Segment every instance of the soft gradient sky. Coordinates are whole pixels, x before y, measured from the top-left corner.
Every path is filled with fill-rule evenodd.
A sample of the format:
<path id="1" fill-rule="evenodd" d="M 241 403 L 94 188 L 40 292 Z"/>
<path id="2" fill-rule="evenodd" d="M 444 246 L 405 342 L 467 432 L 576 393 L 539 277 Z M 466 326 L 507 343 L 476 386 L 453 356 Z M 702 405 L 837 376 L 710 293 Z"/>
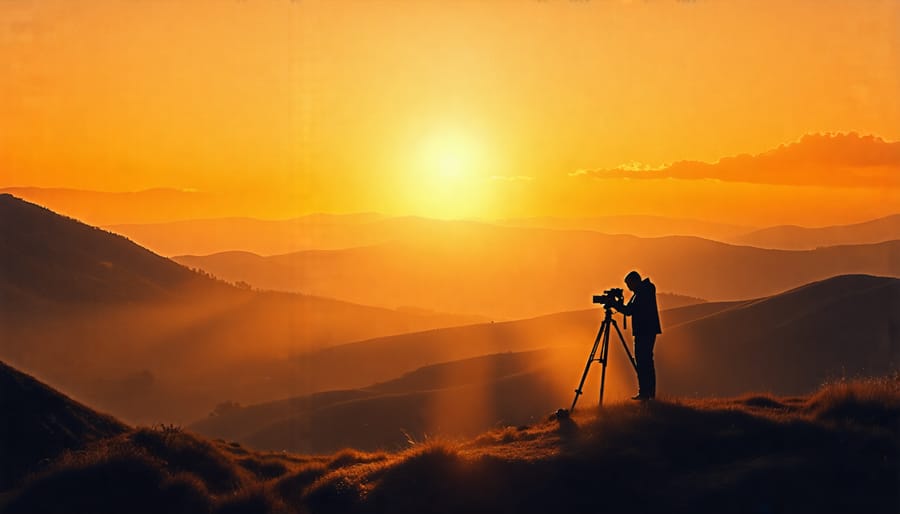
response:
<path id="1" fill-rule="evenodd" d="M 154 0 L 3 0 L 0 7 L 0 186 L 34 186 L 116 191 L 169 187 L 214 193 L 234 214 L 283 217 L 315 211 L 338 212 L 372 211 L 442 217 L 583 216 L 624 213 L 666 214 L 749 223 L 798 222 L 810 224 L 853 221 L 898 210 L 900 197 L 893 182 L 860 189 L 831 184 L 779 185 L 666 178 L 639 181 L 579 176 L 578 170 L 612 170 L 624 164 L 656 168 L 682 160 L 714 162 L 723 157 L 767 152 L 811 133 L 854 132 L 900 141 L 900 2 L 871 0 L 741 1 L 484 0 L 480 1 Z"/>

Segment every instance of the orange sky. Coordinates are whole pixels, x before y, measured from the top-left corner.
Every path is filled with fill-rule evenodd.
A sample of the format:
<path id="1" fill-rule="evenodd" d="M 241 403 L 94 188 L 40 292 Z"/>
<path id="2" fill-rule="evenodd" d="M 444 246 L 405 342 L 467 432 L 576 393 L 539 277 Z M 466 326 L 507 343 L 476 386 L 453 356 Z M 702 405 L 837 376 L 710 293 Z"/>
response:
<path id="1" fill-rule="evenodd" d="M 0 12 L 0 186 L 38 186 L 126 192 L 159 186 L 215 193 L 233 214 L 281 218 L 313 211 L 340 212 L 370 211 L 443 217 L 582 216 L 622 213 L 666 214 L 750 223 L 855 221 L 896 211 L 900 201 L 896 179 L 854 188 L 825 178 L 821 183 L 753 183 L 678 176 L 639 180 L 581 175 L 577 172 L 662 166 L 683 160 L 712 162 L 742 153 L 761 154 L 810 133 L 854 132 L 900 141 L 900 1 L 666 1 L 560 0 L 480 1 L 152 0 L 4 0 Z M 900 173 L 900 162 L 892 163 L 887 173 Z"/>

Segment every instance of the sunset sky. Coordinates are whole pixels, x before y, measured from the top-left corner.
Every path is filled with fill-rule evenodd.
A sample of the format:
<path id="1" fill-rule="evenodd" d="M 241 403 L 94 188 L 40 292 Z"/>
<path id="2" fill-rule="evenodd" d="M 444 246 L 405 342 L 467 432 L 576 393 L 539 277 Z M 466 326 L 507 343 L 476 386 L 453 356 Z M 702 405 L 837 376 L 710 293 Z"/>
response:
<path id="1" fill-rule="evenodd" d="M 850 222 L 896 212 L 900 198 L 900 88 L 900 1 L 699 1 L 525 0 L 516 1 L 116 0 L 4 0 L 0 10 L 0 187 L 38 186 L 119 192 L 161 187 L 203 192 L 216 200 L 207 213 L 279 218 L 314 212 L 374 212 L 446 217 L 592 216 L 614 214 L 658 214 L 752 224 Z M 767 155 L 711 166 L 702 165 L 742 154 Z M 857 136 L 803 136 L 855 132 Z"/>

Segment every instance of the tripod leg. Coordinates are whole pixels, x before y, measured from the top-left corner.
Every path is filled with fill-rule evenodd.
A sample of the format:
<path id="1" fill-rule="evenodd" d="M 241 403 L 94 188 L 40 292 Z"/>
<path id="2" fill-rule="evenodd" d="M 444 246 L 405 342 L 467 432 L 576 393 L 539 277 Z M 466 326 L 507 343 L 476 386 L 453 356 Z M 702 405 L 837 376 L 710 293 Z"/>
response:
<path id="1" fill-rule="evenodd" d="M 607 332 L 606 327 L 606 320 L 601 325 L 586 363 L 585 368 L 578 387 L 575 391 L 575 395 L 570 411 L 574 411 L 574 409 L 579 397 L 582 393 L 582 389 L 592 363 L 594 361 L 598 346 L 604 333 Z"/>
<path id="2" fill-rule="evenodd" d="M 613 324 L 615 328 L 619 338 L 634 369 L 637 373 L 637 368 L 636 361 L 628 347 L 622 334 L 614 319 Z"/>
<path id="3" fill-rule="evenodd" d="M 602 406 L 605 384 L 605 377 L 608 360 L 610 329 L 608 321 L 605 325 L 605 330 L 603 336 L 603 345 L 601 351 L 601 361 L 602 365 L 599 398 L 599 406 Z"/>

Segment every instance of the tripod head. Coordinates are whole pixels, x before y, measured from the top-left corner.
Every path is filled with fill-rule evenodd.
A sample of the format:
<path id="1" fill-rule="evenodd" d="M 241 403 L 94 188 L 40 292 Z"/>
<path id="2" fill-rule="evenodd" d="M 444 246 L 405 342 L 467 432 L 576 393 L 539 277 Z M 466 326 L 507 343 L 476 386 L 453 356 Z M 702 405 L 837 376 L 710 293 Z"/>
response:
<path id="1" fill-rule="evenodd" d="M 604 305 L 604 319 L 611 319 L 613 315 L 613 307 L 609 305 Z"/>

